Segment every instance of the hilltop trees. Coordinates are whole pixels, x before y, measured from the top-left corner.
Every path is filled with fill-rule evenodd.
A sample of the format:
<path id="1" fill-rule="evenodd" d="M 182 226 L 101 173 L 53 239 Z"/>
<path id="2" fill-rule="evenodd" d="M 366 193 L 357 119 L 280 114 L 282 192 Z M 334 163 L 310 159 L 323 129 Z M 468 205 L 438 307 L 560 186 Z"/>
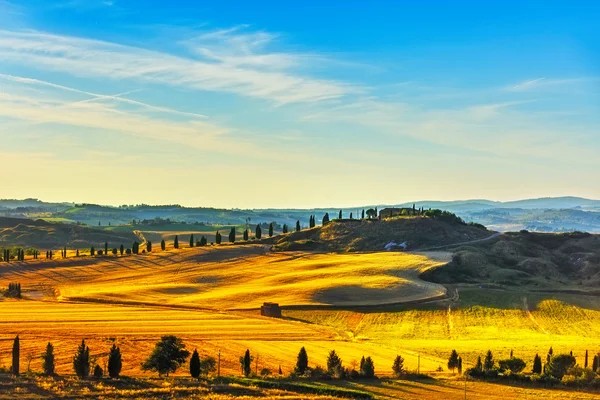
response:
<path id="1" fill-rule="evenodd" d="M 261 239 L 262 235 L 262 230 L 260 224 L 257 224 L 256 226 L 255 233 L 256 239 Z"/>
<path id="2" fill-rule="evenodd" d="M 377 218 L 377 211 L 375 209 L 371 208 L 366 211 L 367 217 L 369 219 L 373 219 Z"/>
<path id="3" fill-rule="evenodd" d="M 452 370 L 454 372 L 455 369 L 458 368 L 459 364 L 459 356 L 456 350 L 452 350 L 452 351 L 447 363 L 448 369 Z"/>
<path id="4" fill-rule="evenodd" d="M 328 213 L 326 213 L 323 217 L 322 221 L 322 225 L 324 226 L 328 224 L 330 222 L 330 218 Z"/>
<path id="5" fill-rule="evenodd" d="M 305 349 L 305 347 L 302 347 L 298 353 L 296 366 L 294 372 L 299 375 L 304 375 L 308 368 L 308 358 L 307 353 Z"/>
<path id="6" fill-rule="evenodd" d="M 12 354 L 12 367 L 11 371 L 14 376 L 19 376 L 20 372 L 20 340 L 18 334 L 13 341 Z"/>
<path id="7" fill-rule="evenodd" d="M 55 374 L 55 367 L 54 348 L 52 344 L 48 341 L 45 352 L 41 355 L 44 374 L 51 376 Z"/>
<path id="8" fill-rule="evenodd" d="M 155 346 L 154 350 L 144 363 L 141 366 L 142 370 L 149 371 L 158 372 L 161 377 L 164 373 L 168 377 L 169 373 L 174 372 L 184 363 L 189 355 L 189 351 L 187 351 L 181 339 L 172 335 L 162 336 L 160 341 Z"/>
<path id="9" fill-rule="evenodd" d="M 162 240 L 161 241 L 161 250 L 164 251 L 165 251 L 166 248 L 166 244 L 164 239 Z"/>
<path id="10" fill-rule="evenodd" d="M 179 244 L 178 235 L 176 235 L 174 239 L 174 248 L 177 249 L 179 248 Z"/>
<path id="11" fill-rule="evenodd" d="M 195 349 L 190 360 L 190 375 L 194 378 L 199 379 L 201 372 L 201 363 L 199 355 L 197 351 L 197 349 Z"/>
<path id="12" fill-rule="evenodd" d="M 114 379 L 119 378 L 122 367 L 122 358 L 120 350 L 114 343 L 111 349 L 110 349 L 107 368 L 109 376 Z"/>
<path id="13" fill-rule="evenodd" d="M 395 359 L 393 364 L 392 369 L 393 372 L 395 377 L 398 378 L 404 373 L 404 367 L 403 362 L 404 364 L 404 359 L 399 355 L 397 355 Z"/>
<path id="14" fill-rule="evenodd" d="M 314 228 L 316 225 L 315 220 L 315 216 L 311 215 L 309 219 L 309 226 L 310 228 Z"/>
<path id="15" fill-rule="evenodd" d="M 81 379 L 88 377 L 90 372 L 90 362 L 89 347 L 87 347 L 83 339 L 81 345 L 79 346 L 73 359 L 73 369 L 77 376 Z"/>
<path id="16" fill-rule="evenodd" d="M 269 227 L 268 233 L 269 237 L 272 237 L 273 235 L 273 223 L 271 223 L 270 222 Z"/>
<path id="17" fill-rule="evenodd" d="M 229 242 L 234 243 L 235 241 L 236 232 L 235 231 L 235 227 L 232 227 L 229 234 Z"/>
<path id="18" fill-rule="evenodd" d="M 342 217 L 342 210 L 339 210 L 338 220 L 339 218 L 341 221 Z"/>

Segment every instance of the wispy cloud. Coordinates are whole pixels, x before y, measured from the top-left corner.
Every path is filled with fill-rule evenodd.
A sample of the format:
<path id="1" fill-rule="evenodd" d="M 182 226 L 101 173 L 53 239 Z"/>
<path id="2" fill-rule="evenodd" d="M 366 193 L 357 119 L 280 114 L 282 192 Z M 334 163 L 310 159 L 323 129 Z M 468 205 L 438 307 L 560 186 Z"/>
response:
<path id="1" fill-rule="evenodd" d="M 81 77 L 99 77 L 116 80 L 132 80 L 199 90 L 229 92 L 244 96 L 265 99 L 281 104 L 299 102 L 314 102 L 341 97 L 359 90 L 354 86 L 335 81 L 306 77 L 301 74 L 269 69 L 261 67 L 276 59 L 281 64 L 286 55 L 282 53 L 265 53 L 259 56 L 251 52 L 244 57 L 210 53 L 209 49 L 200 50 L 208 59 L 203 60 L 102 41 L 36 32 L 0 31 L 0 57 L 4 62 L 30 65 L 42 69 L 64 72 Z M 237 48 L 250 51 L 271 38 L 267 35 L 263 37 L 259 34 L 230 37 L 231 33 L 216 33 L 212 36 L 217 40 L 228 37 L 236 43 Z M 294 55 L 289 55 L 287 59 L 293 59 Z"/>
<path id="2" fill-rule="evenodd" d="M 521 92 L 528 91 L 541 88 L 554 87 L 558 86 L 579 84 L 583 83 L 596 81 L 600 80 L 600 78 L 596 77 L 583 77 L 575 78 L 553 79 L 549 79 L 545 77 L 541 77 L 535 79 L 524 81 L 514 85 L 505 88 L 510 91 Z"/>

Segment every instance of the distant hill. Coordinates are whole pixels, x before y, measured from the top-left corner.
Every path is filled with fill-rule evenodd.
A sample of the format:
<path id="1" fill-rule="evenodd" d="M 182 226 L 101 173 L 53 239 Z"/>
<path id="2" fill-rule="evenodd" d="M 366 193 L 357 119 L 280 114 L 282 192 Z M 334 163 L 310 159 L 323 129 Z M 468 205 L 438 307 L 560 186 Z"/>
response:
<path id="1" fill-rule="evenodd" d="M 366 251 L 382 251 L 387 244 L 394 242 L 398 244 L 406 242 L 409 249 L 422 249 L 472 241 L 489 237 L 492 233 L 484 228 L 423 217 L 401 217 L 392 219 L 381 220 L 334 220 L 325 226 L 319 226 L 312 229 L 295 232 L 279 237 L 273 238 L 274 250 L 313 250 L 343 252 Z"/>
<path id="2" fill-rule="evenodd" d="M 77 249 L 88 248 L 93 245 L 97 247 L 103 246 L 106 241 L 112 247 L 116 247 L 123 243 L 127 247 L 135 240 L 139 241 L 133 233 L 123 232 L 115 232 L 93 229 L 88 227 L 70 224 L 51 223 L 40 220 L 32 220 L 0 217 L 0 247 L 31 247 L 41 249 L 56 249 L 66 246 L 70 249 Z"/>

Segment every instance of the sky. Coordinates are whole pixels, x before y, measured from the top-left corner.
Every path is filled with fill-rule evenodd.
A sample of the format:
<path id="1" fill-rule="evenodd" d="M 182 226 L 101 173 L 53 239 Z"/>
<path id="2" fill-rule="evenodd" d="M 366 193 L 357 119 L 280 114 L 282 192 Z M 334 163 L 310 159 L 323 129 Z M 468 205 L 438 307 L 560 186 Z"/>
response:
<path id="1" fill-rule="evenodd" d="M 252 1 L 0 0 L 0 167 L 5 173 L 0 198 L 26 198 L 106 204 L 174 204 L 236 208 L 279 208 L 344 207 L 369 204 L 396 204 L 409 201 L 483 198 L 500 200 L 569 195 L 600 199 L 600 1 L 301 1 Z"/>

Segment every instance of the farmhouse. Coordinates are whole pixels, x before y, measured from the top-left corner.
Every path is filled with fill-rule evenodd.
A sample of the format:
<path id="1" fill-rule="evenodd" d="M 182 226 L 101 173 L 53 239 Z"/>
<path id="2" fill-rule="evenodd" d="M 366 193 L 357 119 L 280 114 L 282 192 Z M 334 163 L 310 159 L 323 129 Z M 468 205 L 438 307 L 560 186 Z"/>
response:
<path id="1" fill-rule="evenodd" d="M 402 215 L 414 215 L 415 211 L 411 208 L 385 208 L 381 210 L 380 209 L 379 216 L 380 219 L 389 218 Z"/>
<path id="2" fill-rule="evenodd" d="M 270 317 L 281 318 L 282 316 L 281 309 L 278 303 L 265 302 L 261 307 L 261 315 Z"/>

